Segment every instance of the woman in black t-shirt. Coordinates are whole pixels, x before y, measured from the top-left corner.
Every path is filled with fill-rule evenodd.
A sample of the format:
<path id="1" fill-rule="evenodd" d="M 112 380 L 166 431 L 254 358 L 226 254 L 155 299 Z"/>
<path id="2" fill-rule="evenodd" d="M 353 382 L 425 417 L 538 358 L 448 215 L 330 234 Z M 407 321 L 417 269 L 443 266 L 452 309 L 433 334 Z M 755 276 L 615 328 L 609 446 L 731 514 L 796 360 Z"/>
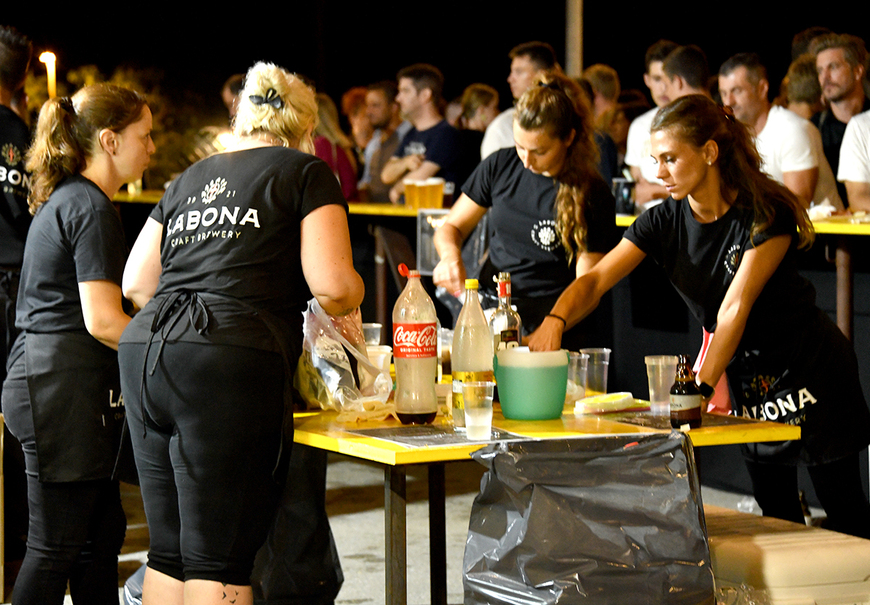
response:
<path id="1" fill-rule="evenodd" d="M 121 278 L 127 249 L 119 215 L 110 200 L 124 183 L 140 179 L 154 150 L 151 113 L 142 95 L 116 86 L 101 84 L 84 88 L 71 97 L 52 98 L 41 109 L 34 144 L 29 151 L 27 165 L 32 175 L 29 205 L 34 217 L 26 242 L 17 308 L 17 325 L 22 331 L 13 348 L 2 398 L 4 416 L 11 431 L 20 440 L 26 461 L 30 523 L 26 555 L 15 585 L 15 604 L 62 603 L 68 582 L 74 603 L 117 603 L 118 559 L 126 528 L 115 470 L 124 411 L 120 395 L 116 348 L 121 334 L 131 318 L 122 309 Z"/>
<path id="2" fill-rule="evenodd" d="M 598 151 L 594 141 L 590 113 L 579 86 L 567 77 L 547 72 L 518 100 L 514 122 L 515 149 L 503 149 L 481 163 L 463 187 L 463 193 L 451 209 L 443 225 L 435 234 L 434 243 L 441 259 L 433 273 L 433 281 L 457 296 L 461 294 L 466 273 L 461 254 L 461 244 L 491 207 L 489 259 L 481 271 L 481 288 L 493 288 L 487 277 L 502 271 L 511 272 L 512 301 L 517 307 L 525 328 L 531 331 L 551 312 L 552 304 L 575 277 L 584 274 L 611 248 L 615 224 L 615 206 L 610 190 L 597 171 Z M 594 343 L 583 342 L 583 328 L 576 328 L 564 344 L 573 349 Z"/>
<path id="3" fill-rule="evenodd" d="M 756 498 L 764 514 L 803 523 L 803 515 L 798 495 L 796 465 L 806 463 L 817 494 L 828 516 L 829 528 L 870 539 L 870 506 L 860 481 L 859 454 L 870 443 L 870 416 L 858 378 L 857 360 L 851 345 L 824 312 L 816 307 L 813 287 L 796 272 L 794 249 L 812 242 L 814 232 L 804 209 L 790 191 L 761 172 L 759 155 L 746 128 L 710 99 L 695 95 L 676 100 L 658 112 L 653 122 L 651 140 L 653 157 L 658 161 L 659 175 L 672 197 L 638 217 L 621 242 L 592 271 L 576 280 L 559 299 L 553 312 L 566 318 L 569 327 L 593 309 L 601 295 L 637 266 L 648 255 L 661 265 L 694 315 L 713 338 L 696 378 L 702 393 L 708 400 L 726 367 L 734 413 L 801 426 L 801 440 L 768 444 L 752 444 L 743 448 Z M 550 318 L 529 338 L 532 349 L 545 350 L 559 348 L 563 322 Z"/>
<path id="4" fill-rule="evenodd" d="M 361 303 L 365 286 L 353 267 L 344 199 L 335 177 L 323 161 L 302 151 L 313 151 L 311 136 L 318 116 L 314 92 L 298 78 L 273 65 L 259 62 L 248 71 L 234 123 L 235 146 L 192 165 L 170 185 L 135 242 L 124 273 L 123 292 L 142 308 L 123 335 L 118 356 L 150 538 L 143 598 L 154 602 L 183 603 L 253 602 L 251 579 L 255 554 L 263 543 L 275 515 L 288 448 L 293 419 L 284 407 L 302 344 L 302 313 L 312 294 L 330 315 L 346 315 Z M 276 563 L 305 560 L 310 550 Z M 304 536 L 313 531 L 309 527 L 292 527 Z M 316 510 L 316 503 L 303 502 L 304 509 Z"/>

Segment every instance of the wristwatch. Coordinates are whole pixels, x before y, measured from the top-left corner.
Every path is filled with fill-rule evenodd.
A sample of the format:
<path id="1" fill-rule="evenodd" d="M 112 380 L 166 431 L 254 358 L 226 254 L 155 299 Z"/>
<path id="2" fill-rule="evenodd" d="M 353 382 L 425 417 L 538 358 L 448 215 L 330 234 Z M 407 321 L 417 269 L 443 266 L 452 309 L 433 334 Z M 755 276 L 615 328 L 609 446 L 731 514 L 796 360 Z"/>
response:
<path id="1" fill-rule="evenodd" d="M 702 396 L 703 397 L 708 400 L 714 396 L 715 392 L 715 388 L 712 386 L 704 382 L 696 382 L 697 385 Z"/>

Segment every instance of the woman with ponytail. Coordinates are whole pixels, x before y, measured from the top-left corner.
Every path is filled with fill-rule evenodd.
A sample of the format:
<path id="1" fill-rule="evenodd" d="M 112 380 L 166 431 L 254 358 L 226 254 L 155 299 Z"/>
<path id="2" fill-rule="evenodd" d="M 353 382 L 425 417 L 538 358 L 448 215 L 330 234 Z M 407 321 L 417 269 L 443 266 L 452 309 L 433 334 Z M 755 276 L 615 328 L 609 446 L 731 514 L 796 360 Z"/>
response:
<path id="1" fill-rule="evenodd" d="M 691 95 L 677 100 L 659 110 L 653 121 L 651 139 L 652 155 L 671 198 L 638 217 L 620 242 L 592 271 L 574 281 L 553 308 L 571 326 L 592 310 L 600 297 L 649 255 L 661 265 L 695 317 L 714 336 L 695 380 L 708 400 L 726 367 L 733 409 L 736 415 L 800 425 L 801 440 L 744 446 L 744 453 L 756 499 L 766 515 L 803 523 L 796 466 L 805 463 L 827 517 L 827 528 L 870 539 L 870 507 L 859 474 L 859 454 L 870 442 L 870 416 L 859 381 L 857 361 L 851 344 L 815 302 L 815 290 L 796 270 L 795 252 L 813 242 L 813 227 L 795 195 L 760 171 L 760 157 L 746 128 L 728 112 L 706 97 Z M 548 318 L 529 340 L 533 350 L 559 349 L 563 323 Z"/>
<path id="2" fill-rule="evenodd" d="M 492 276 L 502 271 L 511 272 L 512 302 L 516 305 L 525 329 L 532 330 L 541 324 L 564 289 L 576 277 L 585 273 L 611 248 L 615 229 L 615 203 L 609 188 L 597 171 L 598 153 L 589 109 L 582 91 L 574 81 L 558 73 L 546 72 L 517 102 L 514 124 L 515 149 L 502 149 L 482 162 L 463 187 L 463 192 L 435 236 L 435 246 L 441 260 L 432 273 L 435 283 L 458 295 L 462 292 L 466 271 L 461 255 L 461 244 L 491 207 L 490 250 L 480 276 L 481 288 L 493 292 Z M 607 344 L 595 333 L 596 320 L 591 319 L 566 334 L 565 348 Z"/>
<path id="3" fill-rule="evenodd" d="M 49 99 L 40 111 L 35 140 L 27 155 L 27 167 L 32 176 L 29 205 L 34 216 L 25 247 L 16 324 L 22 331 L 13 348 L 2 398 L 3 413 L 10 430 L 20 440 L 26 461 L 30 521 L 26 555 L 15 585 L 14 604 L 61 604 L 68 584 L 74 603 L 118 604 L 118 557 L 127 527 L 116 478 L 116 461 L 125 413 L 120 393 L 116 351 L 121 333 L 130 321 L 122 302 L 121 281 L 127 250 L 120 217 L 110 201 L 122 184 L 140 179 L 155 148 L 151 139 L 152 117 L 143 95 L 105 83 L 84 88 L 71 97 Z"/>

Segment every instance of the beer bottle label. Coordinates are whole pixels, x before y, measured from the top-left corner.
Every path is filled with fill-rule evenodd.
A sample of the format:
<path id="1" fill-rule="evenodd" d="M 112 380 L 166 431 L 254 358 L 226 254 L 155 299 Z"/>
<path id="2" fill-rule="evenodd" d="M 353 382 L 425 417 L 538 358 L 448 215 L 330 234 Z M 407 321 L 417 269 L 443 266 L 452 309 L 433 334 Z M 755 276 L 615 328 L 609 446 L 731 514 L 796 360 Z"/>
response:
<path id="1" fill-rule="evenodd" d="M 670 394 L 670 407 L 671 411 L 686 411 L 702 407 L 701 406 L 701 398 L 700 394 L 682 395 Z"/>

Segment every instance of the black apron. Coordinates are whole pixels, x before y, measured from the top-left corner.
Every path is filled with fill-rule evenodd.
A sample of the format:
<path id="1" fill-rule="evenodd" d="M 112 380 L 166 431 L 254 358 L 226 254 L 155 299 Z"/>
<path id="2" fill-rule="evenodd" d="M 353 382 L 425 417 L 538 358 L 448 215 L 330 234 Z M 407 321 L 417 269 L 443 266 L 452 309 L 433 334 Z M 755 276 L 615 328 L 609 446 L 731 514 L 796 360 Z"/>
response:
<path id="1" fill-rule="evenodd" d="M 39 480 L 43 482 L 67 482 L 115 478 L 136 483 L 130 443 L 121 446 L 125 428 L 125 411 L 121 395 L 117 353 L 86 333 L 64 332 L 43 334 L 27 333 L 25 339 L 25 362 L 39 467 Z"/>

